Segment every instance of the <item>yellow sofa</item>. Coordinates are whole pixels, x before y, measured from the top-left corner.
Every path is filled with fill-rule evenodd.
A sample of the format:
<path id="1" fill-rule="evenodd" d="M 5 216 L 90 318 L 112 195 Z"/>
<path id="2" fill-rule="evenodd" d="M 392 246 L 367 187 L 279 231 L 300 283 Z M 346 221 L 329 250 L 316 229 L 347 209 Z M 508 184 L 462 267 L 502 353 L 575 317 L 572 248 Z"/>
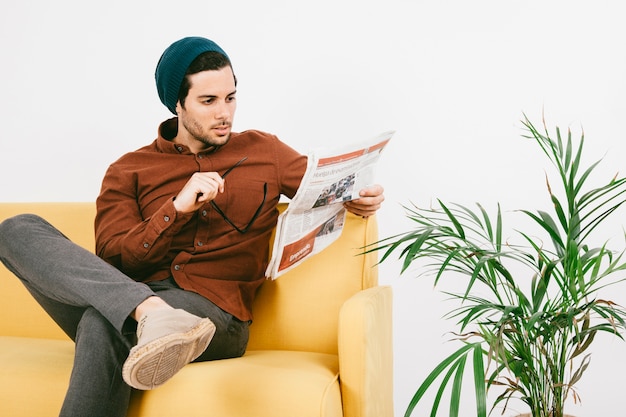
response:
<path id="1" fill-rule="evenodd" d="M 215 416 L 219 417 L 392 417 L 392 372 L 391 289 L 387 286 L 377 286 L 376 255 L 360 255 L 360 248 L 377 238 L 376 220 L 349 215 L 341 239 L 327 249 L 275 281 L 267 281 L 261 288 L 254 306 L 255 321 L 252 325 L 248 352 L 241 358 L 189 364 L 163 386 L 151 391 L 133 392 L 129 417 Z M 57 416 L 67 387 L 73 359 L 73 344 L 33 300 L 18 280 L 0 264 L 0 417 L 42 417 Z M 81 246 L 93 250 L 93 223 L 95 203 L 0 203 L 0 220 L 25 212 L 41 215 Z"/>

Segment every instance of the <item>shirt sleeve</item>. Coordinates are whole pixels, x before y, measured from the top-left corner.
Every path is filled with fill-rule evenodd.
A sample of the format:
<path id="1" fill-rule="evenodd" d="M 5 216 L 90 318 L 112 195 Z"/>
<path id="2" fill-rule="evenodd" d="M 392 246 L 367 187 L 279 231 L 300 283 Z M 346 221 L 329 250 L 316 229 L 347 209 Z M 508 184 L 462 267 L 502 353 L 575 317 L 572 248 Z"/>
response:
<path id="1" fill-rule="evenodd" d="M 299 187 L 307 167 L 307 156 L 301 154 L 289 146 L 279 140 L 278 139 L 277 154 L 277 162 L 278 160 L 277 169 L 278 175 L 281 186 L 281 194 L 282 194 L 289 198 L 293 198 Z"/>
<path id="2" fill-rule="evenodd" d="M 137 202 L 136 185 L 133 176 L 124 173 L 124 169 L 113 164 L 108 169 L 103 180 L 101 192 L 96 201 L 97 213 L 95 222 L 96 254 L 106 261 L 137 280 L 149 271 L 150 267 L 160 264 L 170 248 L 173 238 L 191 218 L 193 214 L 181 214 L 177 212 L 173 204 L 173 197 L 169 199 L 148 218 L 143 218 Z"/>

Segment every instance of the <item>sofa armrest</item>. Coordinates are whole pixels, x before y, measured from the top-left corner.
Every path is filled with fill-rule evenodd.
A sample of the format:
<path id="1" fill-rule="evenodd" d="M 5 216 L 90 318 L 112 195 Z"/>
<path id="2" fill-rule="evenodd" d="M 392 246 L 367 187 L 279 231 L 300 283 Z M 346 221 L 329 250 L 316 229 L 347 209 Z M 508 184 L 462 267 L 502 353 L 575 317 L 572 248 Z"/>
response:
<path id="1" fill-rule="evenodd" d="M 346 301 L 340 310 L 338 339 L 340 378 L 345 417 L 393 417 L 393 362 L 392 339 L 392 290 L 390 286 L 377 286 L 359 292 Z"/>

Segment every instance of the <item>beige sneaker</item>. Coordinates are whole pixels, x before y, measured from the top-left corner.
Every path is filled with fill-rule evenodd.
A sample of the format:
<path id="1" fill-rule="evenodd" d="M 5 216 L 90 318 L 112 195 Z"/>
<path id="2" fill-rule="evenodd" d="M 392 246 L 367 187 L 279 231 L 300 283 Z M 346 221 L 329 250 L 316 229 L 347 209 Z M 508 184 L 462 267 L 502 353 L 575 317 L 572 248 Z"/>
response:
<path id="1" fill-rule="evenodd" d="M 201 355 L 208 346 L 215 332 L 215 326 L 209 318 L 201 318 L 180 309 L 164 309 L 145 315 L 140 319 L 137 330 L 138 342 L 136 346 L 132 348 L 123 366 L 122 373 L 125 382 L 136 389 L 149 390 L 160 386 L 173 376 L 183 367 Z"/>

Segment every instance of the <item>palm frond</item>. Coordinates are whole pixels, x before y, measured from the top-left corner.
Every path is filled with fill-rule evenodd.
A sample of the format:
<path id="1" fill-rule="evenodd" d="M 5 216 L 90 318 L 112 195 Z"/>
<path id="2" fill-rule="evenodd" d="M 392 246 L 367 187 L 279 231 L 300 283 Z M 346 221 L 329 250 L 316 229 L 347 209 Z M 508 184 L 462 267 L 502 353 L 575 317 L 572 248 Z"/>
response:
<path id="1" fill-rule="evenodd" d="M 449 416 L 458 416 L 461 405 L 462 383 L 471 354 L 477 417 L 486 416 L 486 398 L 488 389 L 502 389 L 490 409 L 502 404 L 505 409 L 511 399 L 516 398 L 526 403 L 535 417 L 562 417 L 564 400 L 571 394 L 578 398 L 574 385 L 579 382 L 590 363 L 588 351 L 599 334 L 609 334 L 622 339 L 626 328 L 626 309 L 614 302 L 599 297 L 600 292 L 625 280 L 626 264 L 623 259 L 626 249 L 612 250 L 605 244 L 598 246 L 588 243 L 594 232 L 626 202 L 626 178 L 612 178 L 598 186 L 589 186 L 600 160 L 583 167 L 585 137 L 575 141 L 569 128 L 564 136 L 558 127 L 552 138 L 545 123 L 541 132 L 525 115 L 522 123 L 528 134 L 522 135 L 537 144 L 555 170 L 558 181 L 550 180 L 550 174 L 546 173 L 545 185 L 551 210 L 516 210 L 531 221 L 531 230 L 514 230 L 523 242 L 504 241 L 503 213 L 498 203 L 493 215 L 478 202 L 475 208 L 439 200 L 435 208 L 421 208 L 414 204 L 405 208 L 408 217 L 414 224 L 414 229 L 379 241 L 365 251 L 383 250 L 380 263 L 397 253 L 405 274 L 416 260 L 423 260 L 417 276 L 433 275 L 435 287 L 450 277 L 463 277 L 454 284 L 461 288 L 458 292 L 443 291 L 459 304 L 444 316 L 454 320 L 460 331 L 453 333 L 462 346 L 438 364 L 420 385 L 407 408 L 406 416 L 410 415 L 429 389 L 439 380 L 430 415 L 435 417 L 445 392 L 450 392 Z"/>

